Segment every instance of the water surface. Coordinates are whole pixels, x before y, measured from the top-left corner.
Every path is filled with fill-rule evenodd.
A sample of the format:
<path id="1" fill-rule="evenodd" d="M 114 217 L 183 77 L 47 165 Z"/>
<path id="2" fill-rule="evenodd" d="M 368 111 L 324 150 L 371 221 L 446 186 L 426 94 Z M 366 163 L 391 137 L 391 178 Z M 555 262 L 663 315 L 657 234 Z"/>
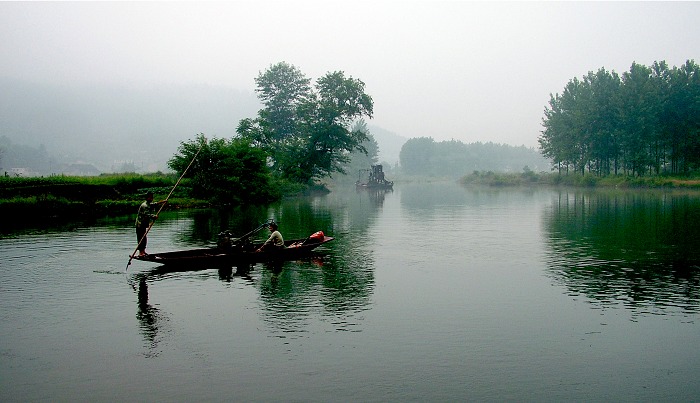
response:
<path id="1" fill-rule="evenodd" d="M 700 263 L 700 196 L 678 192 L 602 191 L 465 188 L 450 183 L 397 185 L 393 192 L 372 193 L 340 190 L 326 196 L 292 199 L 266 208 L 226 211 L 186 211 L 163 214 L 149 236 L 149 252 L 175 250 L 214 245 L 217 233 L 226 228 L 241 234 L 274 217 L 286 238 L 306 237 L 319 229 L 336 238 L 311 259 L 283 263 L 282 267 L 258 264 L 247 270 L 195 267 L 173 272 L 139 260 L 125 267 L 135 244 L 132 217 L 53 230 L 29 231 L 0 238 L 0 322 L 0 398 L 4 401 L 232 401 L 516 401 L 691 401 L 700 395 L 696 374 L 700 358 L 699 297 Z"/>

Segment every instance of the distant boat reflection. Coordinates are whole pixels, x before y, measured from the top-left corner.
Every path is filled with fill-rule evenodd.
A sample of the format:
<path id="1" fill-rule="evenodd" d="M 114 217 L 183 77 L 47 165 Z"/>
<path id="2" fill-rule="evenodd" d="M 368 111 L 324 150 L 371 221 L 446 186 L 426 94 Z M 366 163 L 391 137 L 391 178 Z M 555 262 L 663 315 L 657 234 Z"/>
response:
<path id="1" fill-rule="evenodd" d="M 386 194 L 389 193 L 393 193 L 393 188 L 362 188 L 358 187 L 356 191 L 358 193 L 366 193 L 369 199 L 373 206 L 378 207 L 382 207 L 384 203 Z"/>

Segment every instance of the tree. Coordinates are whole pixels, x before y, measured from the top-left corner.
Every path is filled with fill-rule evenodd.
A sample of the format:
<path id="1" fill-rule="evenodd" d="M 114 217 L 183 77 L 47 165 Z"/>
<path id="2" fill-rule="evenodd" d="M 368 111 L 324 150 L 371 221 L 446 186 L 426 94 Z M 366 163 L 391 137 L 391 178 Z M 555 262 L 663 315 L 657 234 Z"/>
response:
<path id="1" fill-rule="evenodd" d="M 239 123 L 238 132 L 243 134 L 256 145 L 266 151 L 274 163 L 283 160 L 282 155 L 289 152 L 288 147 L 293 144 L 296 133 L 299 107 L 313 96 L 310 85 L 310 80 L 297 68 L 285 62 L 282 62 L 272 66 L 266 71 L 255 78 L 257 95 L 265 107 L 259 111 L 258 119 L 244 119 Z"/>
<path id="2" fill-rule="evenodd" d="M 609 72 L 602 68 L 595 73 L 590 72 L 584 79 L 589 98 L 583 118 L 586 122 L 588 138 L 583 140 L 591 144 L 589 156 L 592 166 L 599 175 L 606 175 L 612 172 L 617 173 L 620 153 L 619 137 L 620 129 L 620 102 L 619 97 L 621 81 L 618 75 L 614 72 Z"/>
<path id="3" fill-rule="evenodd" d="M 435 142 L 432 137 L 410 138 L 402 147 L 399 156 L 400 163 L 405 173 L 411 175 L 429 175 L 432 171 L 432 164 L 435 147 Z"/>
<path id="4" fill-rule="evenodd" d="M 568 82 L 562 94 L 550 95 L 550 107 L 545 109 L 545 120 L 543 124 L 545 129 L 539 140 L 540 146 L 544 155 L 554 159 L 555 163 L 563 165 L 566 169 L 570 167 L 583 173 L 587 163 L 588 147 L 584 139 L 585 130 L 583 114 L 586 109 L 587 97 L 586 83 L 574 78 Z"/>
<path id="5" fill-rule="evenodd" d="M 539 169 L 546 167 L 548 162 L 537 150 L 523 146 L 517 147 L 489 142 L 465 144 L 457 140 L 436 142 L 431 138 L 412 138 L 404 143 L 400 153 L 401 166 L 404 173 L 408 175 L 434 176 L 441 177 L 459 177 L 475 171 L 481 171 L 519 172 L 525 165 Z"/>
<path id="6" fill-rule="evenodd" d="M 658 100 L 652 76 L 652 71 L 649 67 L 633 63 L 629 71 L 622 74 L 623 85 L 621 89 L 622 93 L 622 116 L 624 124 L 622 143 L 627 169 L 634 174 L 643 175 L 653 163 L 653 157 L 651 151 L 655 138 L 655 133 L 658 128 Z"/>
<path id="7" fill-rule="evenodd" d="M 672 69 L 669 73 L 667 106 L 662 119 L 662 126 L 667 136 L 671 167 L 672 172 L 686 172 L 691 169 L 700 169 L 700 67 L 694 61 L 690 60 L 679 68 Z"/>
<path id="8" fill-rule="evenodd" d="M 270 186 L 269 173 L 266 166 L 265 152 L 250 145 L 249 141 L 241 139 L 234 139 L 230 140 L 214 138 L 208 141 L 203 134 L 199 134 L 195 140 L 182 142 L 176 155 L 168 161 L 168 166 L 181 176 L 192 160 L 193 162 L 185 177 L 191 179 L 193 196 L 209 199 L 219 203 L 234 204 L 252 204 L 272 201 L 276 196 Z"/>
<path id="9" fill-rule="evenodd" d="M 347 163 L 353 150 L 362 150 L 362 143 L 368 138 L 364 132 L 350 129 L 352 123 L 365 116 L 371 118 L 373 113 L 373 102 L 371 97 L 364 92 L 364 82 L 347 76 L 341 71 L 329 73 L 317 80 L 313 88 L 309 85 L 310 81 L 296 67 L 281 61 L 259 75 L 256 81 L 257 87 L 256 91 L 264 106 L 255 119 L 242 119 L 237 129 L 238 137 L 250 140 L 253 145 L 266 151 L 273 173 L 291 181 L 308 184 L 337 172 L 344 173 L 343 165 Z"/>

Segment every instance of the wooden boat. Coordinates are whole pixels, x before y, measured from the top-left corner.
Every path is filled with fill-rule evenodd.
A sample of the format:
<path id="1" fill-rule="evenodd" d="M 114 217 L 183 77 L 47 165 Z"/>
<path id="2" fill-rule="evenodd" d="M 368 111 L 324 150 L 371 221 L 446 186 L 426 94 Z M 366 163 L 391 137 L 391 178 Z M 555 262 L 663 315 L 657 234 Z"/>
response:
<path id="1" fill-rule="evenodd" d="M 303 239 L 297 239 L 285 241 L 285 247 L 280 249 L 266 249 L 259 252 L 255 251 L 264 243 L 248 243 L 225 245 L 220 245 L 216 247 L 157 253 L 133 257 L 137 260 L 173 266 L 220 265 L 238 265 L 274 261 L 294 260 L 310 255 L 313 250 L 322 245 L 335 239 L 324 235 L 321 237 L 310 237 Z"/>

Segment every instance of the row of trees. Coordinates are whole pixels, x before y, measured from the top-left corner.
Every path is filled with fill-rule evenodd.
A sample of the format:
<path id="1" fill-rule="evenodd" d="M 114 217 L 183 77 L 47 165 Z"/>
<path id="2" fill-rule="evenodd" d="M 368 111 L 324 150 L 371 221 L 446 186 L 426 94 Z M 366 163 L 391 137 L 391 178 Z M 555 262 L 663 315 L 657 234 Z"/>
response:
<path id="1" fill-rule="evenodd" d="M 313 84 L 298 68 L 284 61 L 271 66 L 255 78 L 257 94 L 263 105 L 256 117 L 241 120 L 232 139 L 215 139 L 207 141 L 202 134 L 194 140 L 181 143 L 178 153 L 167 164 L 180 175 L 197 155 L 188 176 L 192 178 L 195 193 L 234 203 L 262 202 L 275 197 L 280 183 L 289 183 L 307 186 L 336 173 L 344 173 L 353 152 L 367 153 L 366 145 L 371 144 L 363 117 L 371 118 L 373 113 L 373 99 L 364 92 L 364 82 L 347 76 L 341 71 L 327 73 Z"/>
<path id="2" fill-rule="evenodd" d="M 700 167 L 700 67 L 690 59 L 683 66 L 670 68 L 665 62 L 655 62 L 651 67 L 633 63 L 629 71 L 619 75 L 601 68 L 596 72 L 590 72 L 581 79 L 575 78 L 569 81 L 561 94 L 552 95 L 543 118 L 543 129 L 539 142 L 543 155 L 551 159 L 559 171 L 571 169 L 583 173 L 587 171 L 602 175 L 626 173 L 639 176 L 652 173 L 687 173 Z"/>
<path id="3" fill-rule="evenodd" d="M 410 175 L 439 176 L 446 177 L 460 177 L 474 171 L 521 172 L 526 165 L 530 169 L 537 171 L 548 169 L 549 163 L 540 153 L 533 149 L 523 146 L 517 147 L 489 142 L 465 144 L 456 140 L 436 142 L 431 138 L 423 137 L 410 139 L 404 144 L 399 155 L 400 163 L 403 173 Z"/>

